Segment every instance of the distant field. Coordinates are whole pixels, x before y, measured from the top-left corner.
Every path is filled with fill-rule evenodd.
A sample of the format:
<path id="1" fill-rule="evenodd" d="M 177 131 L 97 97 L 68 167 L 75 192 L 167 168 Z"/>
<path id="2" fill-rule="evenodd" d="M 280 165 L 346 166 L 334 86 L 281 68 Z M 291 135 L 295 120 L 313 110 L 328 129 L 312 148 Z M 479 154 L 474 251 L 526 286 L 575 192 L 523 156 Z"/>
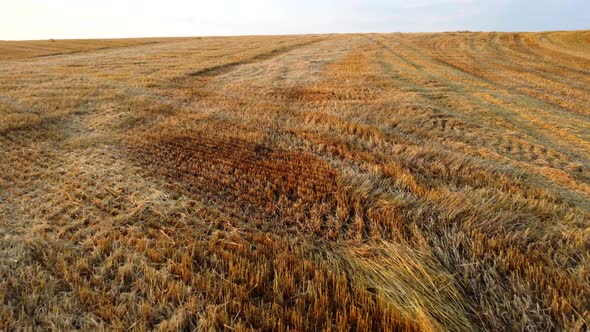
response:
<path id="1" fill-rule="evenodd" d="M 99 329 L 220 330 L 386 330 L 466 331 L 483 330 L 587 330 L 590 322 L 590 31 L 533 33 L 356 34 L 346 35 L 14 42 L 0 43 L 0 330 L 22 329 L 93 330 Z"/>
<path id="2" fill-rule="evenodd" d="M 0 61 L 5 60 L 18 60 L 28 58 L 40 57 L 65 54 L 91 51 L 138 45 L 143 45 L 152 44 L 160 42 L 169 42 L 174 39 L 181 40 L 187 40 L 187 38 L 138 38 L 134 39 L 103 39 L 81 40 L 46 40 L 24 41 L 0 41 Z"/>

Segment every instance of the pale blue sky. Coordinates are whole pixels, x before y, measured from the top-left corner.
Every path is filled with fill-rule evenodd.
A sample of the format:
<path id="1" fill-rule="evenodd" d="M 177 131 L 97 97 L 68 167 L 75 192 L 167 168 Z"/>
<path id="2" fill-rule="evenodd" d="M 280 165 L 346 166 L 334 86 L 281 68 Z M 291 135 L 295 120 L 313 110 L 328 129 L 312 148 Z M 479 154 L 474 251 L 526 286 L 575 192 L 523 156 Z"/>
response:
<path id="1" fill-rule="evenodd" d="M 590 29 L 590 0 L 388 0 L 310 0 L 288 1 L 252 0 L 248 1 L 226 0 L 192 1 L 188 0 L 145 1 L 125 0 L 81 1 L 67 0 L 1 0 L 0 11 L 0 39 L 98 38 L 156 36 L 240 35 L 247 34 L 284 34 L 346 32 L 447 31 L 451 30 L 524 31 Z"/>

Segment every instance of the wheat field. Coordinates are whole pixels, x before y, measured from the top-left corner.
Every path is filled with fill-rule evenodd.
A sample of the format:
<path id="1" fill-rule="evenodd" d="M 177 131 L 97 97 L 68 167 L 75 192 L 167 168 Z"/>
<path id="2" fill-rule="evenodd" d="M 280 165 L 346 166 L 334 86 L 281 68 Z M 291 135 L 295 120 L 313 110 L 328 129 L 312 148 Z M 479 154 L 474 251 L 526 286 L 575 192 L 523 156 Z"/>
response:
<path id="1" fill-rule="evenodd" d="M 0 330 L 115 330 L 206 331 L 210 330 L 343 331 L 432 331 L 587 330 L 590 324 L 590 31 L 531 33 L 368 34 L 14 42 L 0 42 Z"/>

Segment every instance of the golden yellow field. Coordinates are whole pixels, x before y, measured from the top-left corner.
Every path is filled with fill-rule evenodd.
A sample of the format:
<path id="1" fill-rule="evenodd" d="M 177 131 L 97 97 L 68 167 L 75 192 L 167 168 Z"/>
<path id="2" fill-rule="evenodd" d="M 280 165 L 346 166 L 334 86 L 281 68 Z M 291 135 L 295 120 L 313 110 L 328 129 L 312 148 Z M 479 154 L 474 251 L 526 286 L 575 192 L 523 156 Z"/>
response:
<path id="1" fill-rule="evenodd" d="M 82 41 L 0 42 L 0 330 L 188 330 L 366 331 L 585 330 L 590 327 L 590 31 L 532 33 L 367 34 Z"/>
<path id="2" fill-rule="evenodd" d="M 0 61 L 5 60 L 21 60 L 27 58 L 33 58 L 57 55 L 109 49 L 128 46 L 154 44 L 164 42 L 169 42 L 175 40 L 186 40 L 189 38 L 136 38 L 134 39 L 108 39 L 70 40 L 45 40 L 23 41 L 4 41 L 0 40 Z"/>

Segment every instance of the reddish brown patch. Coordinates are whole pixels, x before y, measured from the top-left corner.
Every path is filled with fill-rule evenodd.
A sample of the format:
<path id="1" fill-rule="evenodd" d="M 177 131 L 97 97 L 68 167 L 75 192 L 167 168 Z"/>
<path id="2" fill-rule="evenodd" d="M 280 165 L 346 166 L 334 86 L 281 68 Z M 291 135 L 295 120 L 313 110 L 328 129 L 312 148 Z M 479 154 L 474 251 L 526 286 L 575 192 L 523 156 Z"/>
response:
<path id="1" fill-rule="evenodd" d="M 321 221 L 335 209 L 337 188 L 336 173 L 329 164 L 312 155 L 295 151 L 274 150 L 240 139 L 197 133 L 190 136 L 168 137 L 151 142 L 135 150 L 143 161 L 165 176 L 176 181 L 200 198 L 205 198 L 239 210 L 240 215 L 249 210 L 248 217 L 254 217 L 261 212 L 265 219 L 280 220 L 282 225 L 294 225 L 325 234 L 325 224 Z"/>

